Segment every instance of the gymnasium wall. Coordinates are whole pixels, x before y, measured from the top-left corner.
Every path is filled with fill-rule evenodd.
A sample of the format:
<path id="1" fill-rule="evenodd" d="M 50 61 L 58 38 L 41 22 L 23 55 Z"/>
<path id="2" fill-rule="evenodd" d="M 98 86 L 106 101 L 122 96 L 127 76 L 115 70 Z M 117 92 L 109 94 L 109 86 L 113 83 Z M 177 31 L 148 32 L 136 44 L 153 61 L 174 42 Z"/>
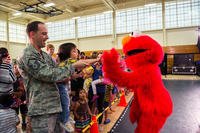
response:
<path id="1" fill-rule="evenodd" d="M 0 47 L 4 47 L 8 48 L 7 43 L 2 41 L 0 41 Z"/>
<path id="2" fill-rule="evenodd" d="M 9 52 L 12 58 L 16 58 L 15 59 L 21 56 L 25 47 L 26 47 L 26 44 L 20 43 L 16 43 L 10 42 L 9 45 Z"/>
<path id="3" fill-rule="evenodd" d="M 184 28 L 168 29 L 166 31 L 166 35 L 165 39 L 166 41 L 164 42 L 163 32 L 162 30 L 158 31 L 153 31 L 143 32 L 143 33 L 148 35 L 155 39 L 157 41 L 163 46 L 170 46 L 189 45 L 196 45 L 198 36 L 197 29 L 197 27 L 192 27 L 188 28 Z M 108 50 L 114 47 L 118 49 L 121 49 L 122 47 L 121 42 L 124 36 L 128 35 L 127 33 L 125 34 L 121 34 L 117 35 L 116 42 L 116 44 L 115 44 L 112 36 L 111 35 L 105 36 L 94 37 L 80 38 L 78 41 L 74 40 L 69 40 L 57 41 L 51 43 L 56 45 L 56 46 L 65 42 L 75 42 L 78 47 L 81 51 L 87 51 L 104 50 Z"/>
<path id="4" fill-rule="evenodd" d="M 183 28 L 171 29 L 167 30 L 166 35 L 167 33 L 167 40 L 166 44 L 168 44 L 165 46 L 169 46 L 184 45 L 193 44 L 197 44 L 198 34 L 197 28 L 199 27 L 191 27 L 189 28 Z"/>

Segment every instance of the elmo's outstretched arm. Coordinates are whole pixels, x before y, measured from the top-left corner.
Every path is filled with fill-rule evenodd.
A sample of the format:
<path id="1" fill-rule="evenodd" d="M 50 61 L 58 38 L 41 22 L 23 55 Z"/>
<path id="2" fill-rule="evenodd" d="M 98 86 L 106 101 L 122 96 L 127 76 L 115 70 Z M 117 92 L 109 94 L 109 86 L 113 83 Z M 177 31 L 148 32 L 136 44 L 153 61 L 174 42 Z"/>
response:
<path id="1" fill-rule="evenodd" d="M 133 82 L 137 79 L 134 78 L 134 76 L 133 72 L 126 72 L 121 68 L 119 67 L 121 66 L 119 62 L 119 55 L 117 51 L 113 48 L 110 52 L 104 52 L 102 58 L 103 66 L 103 70 L 105 78 L 107 78 L 115 84 L 117 84 L 119 86 L 123 87 L 125 86 L 129 88 L 133 88 L 134 87 L 133 84 L 138 82 Z M 134 79 L 132 80 L 126 80 L 128 79 Z"/>

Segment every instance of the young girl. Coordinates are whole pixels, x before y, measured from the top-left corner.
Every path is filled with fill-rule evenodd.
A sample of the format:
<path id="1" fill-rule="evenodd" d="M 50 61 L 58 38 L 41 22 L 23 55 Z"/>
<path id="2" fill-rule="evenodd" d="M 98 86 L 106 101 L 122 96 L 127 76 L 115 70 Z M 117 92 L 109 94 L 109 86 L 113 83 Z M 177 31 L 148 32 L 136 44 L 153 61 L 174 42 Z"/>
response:
<path id="1" fill-rule="evenodd" d="M 62 107 L 61 118 L 60 116 L 61 122 L 61 126 L 66 129 L 65 130 L 69 132 L 73 132 L 74 130 L 72 123 L 73 125 L 73 119 L 71 124 L 70 119 L 70 108 L 69 110 L 70 105 L 69 90 L 70 87 L 69 84 L 70 79 L 66 80 L 68 81 L 62 82 L 57 83 L 60 95 L 61 103 Z M 60 45 L 58 53 L 59 66 L 61 67 L 67 64 L 69 64 L 68 65 L 76 62 L 76 60 L 75 60 L 78 56 L 78 52 L 76 48 L 76 45 L 72 43 L 65 43 L 61 45 Z"/>
<path id="2" fill-rule="evenodd" d="M 87 94 L 85 90 L 83 89 L 79 91 L 79 99 L 75 104 L 74 113 L 74 117 L 76 122 L 75 124 L 76 130 L 77 132 L 81 132 L 82 129 L 90 123 L 90 119 L 92 115 L 92 114 L 89 107 L 87 98 Z"/>
<path id="3" fill-rule="evenodd" d="M 104 107 L 104 100 L 103 100 L 105 95 L 105 91 L 106 85 L 103 81 L 104 81 L 103 78 L 102 65 L 100 61 L 98 62 L 94 65 L 93 64 L 94 71 L 93 76 L 93 80 L 92 84 L 93 88 L 91 87 L 90 87 L 88 96 L 89 98 L 90 103 L 89 103 L 91 107 L 92 110 L 96 111 L 93 107 L 93 105 L 97 103 L 97 107 L 98 113 L 101 113 L 103 111 Z M 100 116 L 98 120 L 100 125 L 102 122 L 103 116 Z M 101 54 L 99 54 L 99 59 L 101 56 Z"/>
<path id="4" fill-rule="evenodd" d="M 74 130 L 73 125 L 72 125 L 74 122 L 72 119 L 70 123 L 70 108 L 69 110 L 70 105 L 70 101 L 69 94 L 68 92 L 70 87 L 69 84 L 70 79 L 69 79 L 64 82 L 61 82 L 57 83 L 60 95 L 61 103 L 63 112 L 62 110 L 61 115 L 61 126 L 67 130 L 69 132 L 73 132 Z M 73 64 L 77 63 L 78 53 L 77 49 L 75 44 L 71 43 L 65 43 L 61 45 L 60 45 L 58 53 L 59 61 L 59 66 L 62 67 L 66 65 Z M 83 65 L 88 64 L 88 65 L 95 62 L 99 60 L 100 59 L 95 59 L 91 60 L 87 59 L 89 60 L 84 60 L 82 61 Z M 80 77 L 80 74 L 78 73 L 74 73 L 72 77 L 75 78 Z"/>

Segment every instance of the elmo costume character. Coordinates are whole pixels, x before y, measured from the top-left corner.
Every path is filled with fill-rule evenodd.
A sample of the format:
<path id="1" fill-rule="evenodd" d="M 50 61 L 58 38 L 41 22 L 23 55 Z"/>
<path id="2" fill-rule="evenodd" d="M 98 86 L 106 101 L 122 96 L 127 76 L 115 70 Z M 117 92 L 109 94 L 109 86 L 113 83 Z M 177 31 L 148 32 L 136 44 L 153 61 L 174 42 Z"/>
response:
<path id="1" fill-rule="evenodd" d="M 103 62 L 103 69 L 105 77 L 107 78 L 115 84 L 122 87 L 126 87 L 134 91 L 134 98 L 130 108 L 130 119 L 132 123 L 137 122 L 137 126 L 134 133 L 158 133 L 163 126 L 166 121 L 167 117 L 172 113 L 173 104 L 170 96 L 168 92 L 164 86 L 162 81 L 161 76 L 159 65 L 163 58 L 163 51 L 160 45 L 154 40 L 150 37 L 146 35 L 139 35 L 137 36 L 128 36 L 124 38 L 122 42 L 123 44 L 123 51 L 125 55 L 125 61 L 128 68 L 131 69 L 131 72 L 127 72 L 120 68 L 119 55 L 115 49 L 113 49 L 109 52 L 104 52 L 102 60 Z"/>

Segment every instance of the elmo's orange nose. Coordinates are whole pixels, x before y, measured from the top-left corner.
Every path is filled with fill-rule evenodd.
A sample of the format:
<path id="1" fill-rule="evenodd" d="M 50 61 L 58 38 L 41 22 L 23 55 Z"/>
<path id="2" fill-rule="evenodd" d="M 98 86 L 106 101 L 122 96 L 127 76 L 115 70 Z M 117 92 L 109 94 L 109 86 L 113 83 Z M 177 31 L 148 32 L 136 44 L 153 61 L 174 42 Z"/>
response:
<path id="1" fill-rule="evenodd" d="M 123 46 L 129 42 L 131 38 L 130 36 L 127 36 L 123 38 L 122 43 Z"/>

